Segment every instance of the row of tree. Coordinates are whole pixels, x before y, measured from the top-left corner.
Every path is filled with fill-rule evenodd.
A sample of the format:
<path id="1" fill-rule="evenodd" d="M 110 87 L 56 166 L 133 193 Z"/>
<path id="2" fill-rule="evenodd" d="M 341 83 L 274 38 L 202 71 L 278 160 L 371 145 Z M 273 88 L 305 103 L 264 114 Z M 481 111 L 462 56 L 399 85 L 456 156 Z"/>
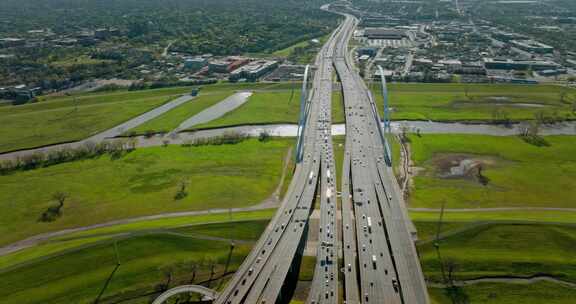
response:
<path id="1" fill-rule="evenodd" d="M 123 155 L 136 149 L 137 141 L 135 138 L 123 139 L 98 143 L 90 142 L 86 142 L 78 148 L 64 148 L 42 152 L 37 152 L 19 157 L 13 160 L 7 160 L 0 162 L 0 175 L 5 175 L 20 170 L 32 170 L 37 168 L 46 167 L 63 163 L 77 160 L 95 158 L 105 154 L 111 155 L 113 159 L 119 158 Z"/>

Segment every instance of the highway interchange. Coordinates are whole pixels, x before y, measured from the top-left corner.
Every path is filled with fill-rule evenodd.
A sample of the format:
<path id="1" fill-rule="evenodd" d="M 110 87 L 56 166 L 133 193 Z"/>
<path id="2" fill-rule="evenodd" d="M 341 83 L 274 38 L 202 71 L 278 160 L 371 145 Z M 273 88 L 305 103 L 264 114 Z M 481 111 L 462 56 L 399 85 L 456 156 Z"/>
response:
<path id="1" fill-rule="evenodd" d="M 424 304 L 429 303 L 426 287 L 412 237 L 414 229 L 409 218 L 396 180 L 386 160 L 384 135 L 376 107 L 371 95 L 363 81 L 353 67 L 353 62 L 347 46 L 358 21 L 355 17 L 341 13 L 346 18 L 333 33 L 316 58 L 313 84 L 305 98 L 308 102 L 302 138 L 302 159 L 297 163 L 293 179 L 278 211 L 251 252 L 213 303 L 220 304 L 251 303 L 287 303 L 299 272 L 299 263 L 310 227 L 309 218 L 316 202 L 320 208 L 319 238 L 314 276 L 306 304 L 339 303 L 342 297 L 346 303 L 391 303 Z M 335 74 L 341 80 L 346 119 L 346 141 L 342 180 L 341 205 L 337 204 L 336 178 L 331 129 L 331 103 L 332 85 Z M 341 207 L 342 222 L 337 221 L 338 206 Z M 339 261 L 339 257 L 343 257 L 343 265 Z"/>

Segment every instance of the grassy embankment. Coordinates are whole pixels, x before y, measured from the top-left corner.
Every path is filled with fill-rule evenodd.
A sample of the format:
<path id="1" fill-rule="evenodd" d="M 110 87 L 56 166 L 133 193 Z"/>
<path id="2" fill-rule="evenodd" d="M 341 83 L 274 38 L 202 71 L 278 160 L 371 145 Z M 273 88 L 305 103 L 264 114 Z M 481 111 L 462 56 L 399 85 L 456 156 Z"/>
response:
<path id="1" fill-rule="evenodd" d="M 478 223 L 446 222 L 439 242 L 442 260 L 455 262 L 458 266 L 455 274 L 458 279 L 489 277 L 505 277 L 510 276 L 527 277 L 539 274 L 544 274 L 567 281 L 576 282 L 576 258 L 572 253 L 576 247 L 576 227 L 569 225 L 522 223 L 511 224 L 490 222 Z M 418 247 L 422 264 L 427 277 L 437 282 L 442 282 L 441 267 L 433 242 L 437 227 L 437 222 L 415 222 L 420 231 L 428 231 L 421 234 L 422 240 Z"/>
<path id="2" fill-rule="evenodd" d="M 76 96 L 41 98 L 39 102 L 24 105 L 0 107 L 0 114 L 2 121 L 0 128 L 0 152 L 4 152 L 14 150 L 70 141 L 80 140 L 119 124 L 131 118 L 154 108 L 174 98 L 182 93 L 182 89 L 163 89 L 157 90 L 130 92 L 124 91 L 108 93 L 93 93 Z"/>
<path id="3" fill-rule="evenodd" d="M 546 137 L 550 147 L 536 147 L 528 144 L 516 137 L 498 137 L 467 135 L 425 135 L 421 137 L 410 136 L 415 165 L 424 169 L 415 179 L 415 184 L 410 200 L 410 207 L 439 208 L 445 201 L 447 208 L 471 209 L 489 207 L 553 207 L 574 208 L 574 183 L 576 175 L 576 154 L 573 137 L 567 136 Z M 439 242 L 442 261 L 456 264 L 455 280 L 488 277 L 528 277 L 536 275 L 545 275 L 562 280 L 576 282 L 576 260 L 572 254 L 576 248 L 576 212 L 568 210 L 521 210 L 465 211 L 445 213 Z M 474 303 L 510 303 L 515 302 L 538 303 L 544 301 L 552 303 L 571 303 L 576 291 L 555 283 L 540 282 L 527 285 L 508 283 L 485 283 L 459 288 L 459 295 Z M 411 216 L 419 231 L 418 249 L 425 274 L 431 281 L 442 282 L 441 264 L 433 243 L 438 229 L 439 212 L 411 211 Z M 488 184 L 482 185 L 473 169 L 463 175 L 447 176 L 450 169 L 466 159 L 482 164 L 482 175 L 488 178 Z M 431 297 L 437 303 L 450 303 L 446 290 L 431 288 Z"/>
<path id="4" fill-rule="evenodd" d="M 71 96 L 47 97 L 41 97 L 38 102 L 17 106 L 0 106 L 0 116 L 2 120 L 0 127 L 0 152 L 4 152 L 64 142 L 81 140 L 102 131 L 106 130 L 159 106 L 177 97 L 190 91 L 190 87 L 178 87 L 138 91 L 123 91 L 84 93 Z M 202 86 L 200 95 L 197 100 L 186 103 L 160 116 L 135 130 L 139 133 L 143 133 L 149 130 L 162 131 L 169 131 L 188 118 L 239 90 L 247 90 L 290 91 L 292 87 L 300 85 L 296 83 L 248 83 L 242 84 L 220 83 L 211 85 Z"/>
<path id="5" fill-rule="evenodd" d="M 0 244 L 7 244 L 38 233 L 88 225 L 125 218 L 168 212 L 243 207 L 260 203 L 272 193 L 279 182 L 286 152 L 293 143 L 290 139 L 279 139 L 262 143 L 252 139 L 235 145 L 190 147 L 170 146 L 139 149 L 114 161 L 107 156 L 94 159 L 72 162 L 29 171 L 18 172 L 0 177 L 0 206 L 3 211 L 0 215 Z M 47 208 L 57 203 L 50 198 L 56 190 L 70 194 L 62 210 L 63 215 L 52 222 L 40 222 L 39 217 Z M 173 199 L 182 181 L 186 186 L 187 196 L 180 200 Z"/>
<path id="6" fill-rule="evenodd" d="M 221 92 L 218 92 L 203 94 L 197 97 L 193 100 L 169 111 L 127 132 L 129 134 L 144 134 L 165 133 L 173 130 L 186 120 L 204 110 L 222 101 L 234 93 L 231 91 L 225 91 Z"/>
<path id="7" fill-rule="evenodd" d="M 0 270 L 0 278 L 8 284 L 0 295 L 6 303 L 82 303 L 93 303 L 109 277 L 110 281 L 101 299 L 114 300 L 134 298 L 135 303 L 146 303 L 150 294 L 159 288 L 159 284 L 167 284 L 169 276 L 173 277 L 167 287 L 191 283 L 193 273 L 196 273 L 193 283 L 204 282 L 210 278 L 211 265 L 214 264 L 214 279 L 223 275 L 231 245 L 226 239 L 255 241 L 266 226 L 268 219 L 248 222 L 230 222 L 189 226 L 171 229 L 158 230 L 126 236 L 117 236 L 60 254 L 19 265 L 10 269 Z M 233 271 L 238 267 L 250 250 L 251 243 L 236 242 L 227 271 Z M 217 280 L 208 285 L 219 290 L 221 280 Z M 117 270 L 111 275 L 118 261 L 120 264 Z M 210 239 L 215 237 L 224 239 Z"/>
<path id="8" fill-rule="evenodd" d="M 568 89 L 568 93 L 563 102 L 560 95 L 564 89 L 558 86 L 538 85 L 511 85 L 499 84 L 495 85 L 443 84 L 389 84 L 390 105 L 393 109 L 392 120 L 420 120 L 453 121 L 463 120 L 470 121 L 492 121 L 494 109 L 498 109 L 504 111 L 509 119 L 516 120 L 534 119 L 534 114 L 542 110 L 549 117 L 555 116 L 561 119 L 576 119 L 576 113 L 573 113 L 573 104 L 576 100 L 576 90 Z M 377 86 L 372 86 L 378 104 L 382 103 L 381 89 Z"/>
<path id="9" fill-rule="evenodd" d="M 283 91 L 267 92 L 265 91 L 257 92 L 243 105 L 237 109 L 226 114 L 222 117 L 213 121 L 195 127 L 199 129 L 240 125 L 259 124 L 264 124 L 297 123 L 299 118 L 300 100 L 300 84 L 296 84 L 293 91 L 287 89 Z M 333 123 L 344 123 L 344 109 L 341 98 L 341 94 L 335 91 L 332 95 L 332 119 Z"/>
<path id="10" fill-rule="evenodd" d="M 195 129 L 210 128 L 229 126 L 255 124 L 294 123 L 298 121 L 299 116 L 300 94 L 298 87 L 293 91 L 288 90 L 284 91 L 266 92 L 263 91 L 254 93 L 245 104 L 219 118 L 207 123 L 199 125 L 194 127 Z"/>
<path id="11" fill-rule="evenodd" d="M 483 304 L 508 304 L 512 303 L 535 304 L 545 303 L 550 304 L 572 304 L 576 295 L 576 290 L 556 284 L 547 282 L 539 282 L 528 285 L 522 284 L 484 283 L 483 283 L 462 288 L 462 295 L 469 301 L 464 303 Z M 445 293 L 442 289 L 430 288 L 429 292 L 432 304 L 448 304 L 455 303 Z"/>
<path id="12" fill-rule="evenodd" d="M 541 111 L 549 118 L 555 117 L 559 119 L 575 119 L 576 117 L 572 112 L 572 104 L 576 99 L 576 94 L 571 91 L 565 98 L 565 102 L 561 102 L 560 95 L 562 89 L 556 86 L 472 85 L 454 84 L 390 84 L 390 103 L 394 110 L 392 116 L 394 120 L 407 119 L 411 120 L 466 121 L 492 121 L 495 108 L 505 112 L 505 116 L 512 120 L 534 119 L 536 113 Z M 299 85 L 293 85 L 294 95 L 289 84 L 284 84 L 274 92 L 265 92 L 271 88 L 263 89 L 250 98 L 246 104 L 220 118 L 208 123 L 197 126 L 197 129 L 252 124 L 293 123 L 298 122 L 299 108 Z M 344 123 L 344 112 L 340 92 L 333 92 L 332 97 L 332 114 L 334 123 Z M 381 104 L 382 98 L 380 92 L 375 88 L 377 101 Z"/>
<path id="13" fill-rule="evenodd" d="M 239 91 L 255 91 L 254 96 L 249 101 L 255 101 L 240 112 L 238 116 L 232 116 L 230 120 L 226 119 L 228 115 L 216 120 L 224 122 L 213 124 L 216 126 L 228 126 L 237 124 L 260 123 L 272 123 L 277 121 L 286 122 L 291 122 L 293 109 L 291 107 L 292 103 L 290 98 L 293 87 L 295 89 L 293 99 L 297 105 L 299 98 L 297 94 L 300 84 L 296 83 L 240 83 L 236 84 L 230 83 L 221 83 L 218 84 L 201 87 L 200 94 L 195 100 L 178 107 L 130 131 L 140 134 L 144 134 L 150 132 L 167 132 L 172 130 L 179 126 L 182 122 Z M 212 121 L 204 125 L 212 125 Z M 198 128 L 202 128 L 201 124 Z"/>

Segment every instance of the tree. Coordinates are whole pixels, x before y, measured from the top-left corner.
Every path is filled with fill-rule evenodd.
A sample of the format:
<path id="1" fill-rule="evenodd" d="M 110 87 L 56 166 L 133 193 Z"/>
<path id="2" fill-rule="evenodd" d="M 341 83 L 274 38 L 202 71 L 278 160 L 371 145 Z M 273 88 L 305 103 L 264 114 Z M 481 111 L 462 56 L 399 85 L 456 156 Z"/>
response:
<path id="1" fill-rule="evenodd" d="M 187 192 L 186 187 L 187 189 L 187 181 L 185 180 L 181 180 L 178 184 L 178 188 L 177 192 L 174 197 L 174 200 L 180 200 L 186 197 L 188 193 Z"/>
<path id="2" fill-rule="evenodd" d="M 400 139 L 402 143 L 406 143 L 410 142 L 410 140 L 408 136 L 409 128 L 406 124 L 402 124 L 401 126 L 401 130 Z"/>
<path id="3" fill-rule="evenodd" d="M 193 284 L 195 281 L 198 268 L 198 264 L 193 261 L 191 261 L 190 263 L 189 261 L 190 270 L 191 274 L 192 274 L 190 279 L 189 284 Z"/>
<path id="4" fill-rule="evenodd" d="M 559 94 L 560 100 L 562 103 L 566 103 L 566 98 L 568 93 L 567 92 L 564 88 Z"/>
<path id="5" fill-rule="evenodd" d="M 454 259 L 450 258 L 446 258 L 444 262 L 445 264 L 445 268 L 447 275 L 447 282 L 450 287 L 454 287 L 455 285 L 455 272 L 458 270 L 459 266 Z"/>
<path id="6" fill-rule="evenodd" d="M 69 196 L 67 193 L 63 192 L 56 192 L 52 195 L 52 199 L 58 202 L 58 205 L 48 207 L 41 215 L 39 219 L 39 221 L 44 222 L 51 222 L 55 221 L 58 217 L 60 217 L 62 213 L 61 209 L 62 209 L 66 200 Z"/>
<path id="7" fill-rule="evenodd" d="M 480 183 L 484 186 L 487 186 L 489 182 L 489 178 L 483 175 L 483 167 L 481 163 L 477 168 L 477 178 Z"/>
<path id="8" fill-rule="evenodd" d="M 55 192 L 52 196 L 52 199 L 58 202 L 58 210 L 59 210 L 63 207 L 66 200 L 69 196 L 67 193 L 58 191 L 59 192 Z"/>
<path id="9" fill-rule="evenodd" d="M 130 137 L 129 141 L 128 139 L 128 151 L 134 151 L 136 148 L 138 144 L 138 139 L 133 137 Z"/>
<path id="10" fill-rule="evenodd" d="M 216 261 L 212 259 L 209 260 L 210 275 L 208 281 L 208 286 L 210 289 L 211 283 L 212 281 L 215 273 Z"/>
<path id="11" fill-rule="evenodd" d="M 161 269 L 162 274 L 166 281 L 164 284 L 164 290 L 170 289 L 169 288 L 173 278 L 173 271 L 174 271 L 173 267 L 169 266 L 168 266 Z"/>
<path id="12" fill-rule="evenodd" d="M 546 116 L 544 112 L 545 111 L 539 111 L 535 113 L 534 112 L 534 116 L 536 120 L 536 121 L 538 124 L 539 125 L 546 123 Z"/>
<path id="13" fill-rule="evenodd" d="M 537 121 L 530 122 L 530 123 L 527 129 L 527 136 L 532 137 L 538 137 L 539 135 L 540 128 L 541 124 L 541 122 L 537 120 Z"/>
<path id="14" fill-rule="evenodd" d="M 269 140 L 270 136 L 270 135 L 267 131 L 263 131 L 261 132 L 260 132 L 258 140 L 261 142 L 265 142 Z"/>

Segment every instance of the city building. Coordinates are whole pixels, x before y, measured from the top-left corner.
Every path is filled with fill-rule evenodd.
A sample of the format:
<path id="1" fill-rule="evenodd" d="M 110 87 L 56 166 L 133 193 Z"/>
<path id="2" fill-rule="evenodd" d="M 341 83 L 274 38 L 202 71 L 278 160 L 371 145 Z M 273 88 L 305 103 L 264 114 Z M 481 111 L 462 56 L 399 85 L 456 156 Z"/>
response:
<path id="1" fill-rule="evenodd" d="M 209 63 L 209 72 L 212 73 L 227 73 L 228 71 L 228 67 L 229 63 L 227 61 L 221 60 L 216 60 Z"/>
<path id="2" fill-rule="evenodd" d="M 4 48 L 21 46 L 26 44 L 26 42 L 24 39 L 16 38 L 1 38 L 0 41 L 0 47 L 4 47 Z"/>
<path id="3" fill-rule="evenodd" d="M 198 57 L 196 58 L 190 58 L 185 60 L 184 64 L 184 68 L 187 69 L 195 71 L 201 69 L 208 64 L 208 60 L 204 58 Z"/>
<path id="4" fill-rule="evenodd" d="M 249 81 L 254 81 L 265 74 L 273 70 L 278 67 L 278 61 L 259 60 L 250 63 L 239 68 L 230 73 L 229 80 L 235 82 L 240 80 L 245 79 Z"/>
<path id="5" fill-rule="evenodd" d="M 484 58 L 483 62 L 486 69 L 514 70 L 528 70 L 530 69 L 535 71 L 544 70 L 548 70 L 557 69 L 561 67 L 560 65 L 554 62 L 549 61 L 533 60 L 529 61 L 527 60 L 517 61 L 510 59 L 502 59 Z"/>
<path id="6" fill-rule="evenodd" d="M 366 28 L 364 31 L 364 36 L 369 39 L 373 39 L 396 40 L 401 40 L 404 38 L 409 38 L 409 36 L 405 30 L 392 29 L 388 28 Z"/>
<path id="7" fill-rule="evenodd" d="M 374 47 L 362 47 L 357 49 L 357 52 L 359 56 L 368 55 L 366 56 L 372 57 L 376 56 L 378 51 L 378 48 Z"/>
<path id="8" fill-rule="evenodd" d="M 209 67 L 209 73 L 229 73 L 248 63 L 249 59 L 242 57 L 235 56 L 231 56 L 224 59 L 216 60 L 210 62 Z"/>
<path id="9" fill-rule="evenodd" d="M 528 52 L 542 54 L 553 53 L 554 49 L 553 47 L 533 40 L 512 40 L 510 43 L 515 47 L 517 48 Z"/>

